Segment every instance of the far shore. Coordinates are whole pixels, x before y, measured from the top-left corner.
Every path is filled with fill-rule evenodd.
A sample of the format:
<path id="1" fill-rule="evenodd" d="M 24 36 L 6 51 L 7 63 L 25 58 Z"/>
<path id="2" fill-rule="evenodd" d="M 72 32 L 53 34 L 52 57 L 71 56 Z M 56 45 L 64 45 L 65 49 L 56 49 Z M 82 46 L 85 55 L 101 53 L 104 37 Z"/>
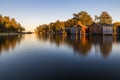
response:
<path id="1" fill-rule="evenodd" d="M 34 32 L 13 32 L 11 33 L 0 33 L 0 35 L 13 35 L 26 34 L 32 34 Z"/>

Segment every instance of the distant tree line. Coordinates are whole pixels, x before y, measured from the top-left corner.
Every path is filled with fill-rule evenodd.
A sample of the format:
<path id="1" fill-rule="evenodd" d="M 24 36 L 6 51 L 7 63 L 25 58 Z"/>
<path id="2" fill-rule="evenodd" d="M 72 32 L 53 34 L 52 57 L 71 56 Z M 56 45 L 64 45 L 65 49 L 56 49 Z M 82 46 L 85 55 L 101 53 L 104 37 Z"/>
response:
<path id="1" fill-rule="evenodd" d="M 83 11 L 73 14 L 73 18 L 69 19 L 66 21 L 61 21 L 57 20 L 56 22 L 53 22 L 49 24 L 38 25 L 40 26 L 36 27 L 35 31 L 39 33 L 41 31 L 45 33 L 48 32 L 52 32 L 50 31 L 55 32 L 56 32 L 60 30 L 64 30 L 63 29 L 72 27 L 76 25 L 78 25 L 79 20 L 83 25 L 88 26 L 95 22 L 96 23 L 100 24 L 98 23 L 103 24 L 112 24 L 112 17 L 108 14 L 109 13 L 105 11 L 100 14 L 100 16 L 95 15 L 95 19 L 93 20 L 91 16 L 86 12 L 84 11 Z"/>
<path id="2" fill-rule="evenodd" d="M 17 32 L 21 32 L 25 30 L 25 28 L 20 25 L 22 24 L 18 23 L 17 22 L 14 18 L 9 19 L 11 18 L 8 16 L 4 16 L 0 15 L 0 33 L 4 33 Z"/>

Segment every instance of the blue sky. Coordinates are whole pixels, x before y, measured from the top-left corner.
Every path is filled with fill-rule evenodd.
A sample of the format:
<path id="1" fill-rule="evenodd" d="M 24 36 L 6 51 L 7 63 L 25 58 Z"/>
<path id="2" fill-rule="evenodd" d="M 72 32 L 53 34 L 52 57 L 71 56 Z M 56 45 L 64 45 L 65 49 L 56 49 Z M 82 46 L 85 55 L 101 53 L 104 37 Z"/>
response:
<path id="1" fill-rule="evenodd" d="M 102 11 L 107 11 L 112 17 L 114 22 L 116 21 L 120 21 L 120 11 L 119 9 L 120 5 L 120 0 L 0 0 L 0 14 L 2 14 L 4 16 L 9 16 L 16 19 L 17 21 L 21 23 L 21 25 L 25 27 L 27 30 L 28 31 L 33 31 L 39 24 L 43 24 L 47 23 L 54 22 L 59 19 L 60 20 L 64 21 L 68 19 L 73 17 L 73 13 L 76 13 L 80 11 L 84 11 L 88 12 L 91 16 L 92 17 L 94 18 L 94 15 L 100 15 Z"/>

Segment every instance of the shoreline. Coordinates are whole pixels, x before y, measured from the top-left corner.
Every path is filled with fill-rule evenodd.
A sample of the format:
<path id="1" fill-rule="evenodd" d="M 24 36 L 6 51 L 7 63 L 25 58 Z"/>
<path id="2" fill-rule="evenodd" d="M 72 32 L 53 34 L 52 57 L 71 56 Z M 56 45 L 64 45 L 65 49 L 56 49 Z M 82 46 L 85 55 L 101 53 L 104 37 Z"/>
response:
<path id="1" fill-rule="evenodd" d="M 33 34 L 33 32 L 23 32 L 19 33 L 0 33 L 0 37 L 2 35 L 17 35 L 28 34 Z"/>

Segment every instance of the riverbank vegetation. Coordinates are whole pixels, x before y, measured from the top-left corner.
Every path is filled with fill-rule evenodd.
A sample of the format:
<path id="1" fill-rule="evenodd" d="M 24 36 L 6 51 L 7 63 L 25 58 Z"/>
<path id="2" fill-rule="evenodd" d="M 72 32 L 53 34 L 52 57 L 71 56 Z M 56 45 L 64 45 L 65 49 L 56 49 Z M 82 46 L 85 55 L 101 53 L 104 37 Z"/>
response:
<path id="1" fill-rule="evenodd" d="M 0 15 L 0 33 L 22 33 L 22 31 L 25 31 L 25 28 L 21 26 L 21 24 L 16 21 L 15 18 L 11 18 L 8 16 L 4 16 Z"/>
<path id="2" fill-rule="evenodd" d="M 115 27 L 120 25 L 119 23 L 120 23 L 120 22 L 117 22 L 113 23 L 112 21 L 113 21 L 111 16 L 110 16 L 108 12 L 105 11 L 100 14 L 99 16 L 97 15 L 96 14 L 93 20 L 92 18 L 87 12 L 83 11 L 73 14 L 73 18 L 69 19 L 65 21 L 62 21 L 58 20 L 55 22 L 51 22 L 50 24 L 46 24 L 40 25 L 37 27 L 36 26 L 35 32 L 39 33 L 41 33 L 39 32 L 46 33 L 50 32 L 48 33 L 53 32 L 54 33 L 59 31 L 62 30 L 67 29 L 65 28 L 70 28 L 76 25 L 78 25 L 78 22 L 81 22 L 81 24 L 88 27 L 92 24 L 94 23 L 101 24 L 113 24 L 114 26 Z"/>

